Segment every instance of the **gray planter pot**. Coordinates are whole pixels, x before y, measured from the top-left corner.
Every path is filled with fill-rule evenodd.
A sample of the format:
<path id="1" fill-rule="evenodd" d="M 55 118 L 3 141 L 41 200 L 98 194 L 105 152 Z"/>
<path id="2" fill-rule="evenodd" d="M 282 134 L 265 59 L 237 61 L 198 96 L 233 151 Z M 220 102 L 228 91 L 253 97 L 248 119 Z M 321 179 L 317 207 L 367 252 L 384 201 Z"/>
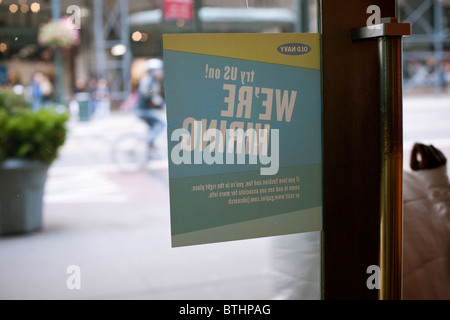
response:
<path id="1" fill-rule="evenodd" d="M 0 235 L 23 233 L 37 230 L 42 227 L 42 221 L 43 199 L 45 183 L 47 178 L 48 166 L 37 162 L 12 159 L 0 164 Z"/>

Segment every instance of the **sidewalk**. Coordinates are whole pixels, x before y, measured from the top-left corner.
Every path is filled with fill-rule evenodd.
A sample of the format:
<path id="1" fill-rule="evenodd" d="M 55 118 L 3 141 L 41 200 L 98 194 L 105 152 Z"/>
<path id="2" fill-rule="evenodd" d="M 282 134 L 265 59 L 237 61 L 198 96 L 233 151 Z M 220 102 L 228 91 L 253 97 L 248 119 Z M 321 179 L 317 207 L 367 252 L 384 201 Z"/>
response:
<path id="1" fill-rule="evenodd" d="M 110 150 L 112 142 L 120 133 L 145 129 L 131 115 L 114 115 L 107 119 L 98 119 L 84 123 L 71 120 L 69 137 L 57 161 L 52 165 L 46 187 L 44 211 L 44 229 L 28 235 L 0 237 L 0 299 L 270 299 L 270 239 L 259 239 L 172 249 L 170 242 L 170 222 L 167 166 L 160 164 L 147 172 L 125 173 L 118 171 L 111 161 Z M 70 289 L 73 278 L 69 267 L 74 265 L 79 268 L 80 289 Z"/>

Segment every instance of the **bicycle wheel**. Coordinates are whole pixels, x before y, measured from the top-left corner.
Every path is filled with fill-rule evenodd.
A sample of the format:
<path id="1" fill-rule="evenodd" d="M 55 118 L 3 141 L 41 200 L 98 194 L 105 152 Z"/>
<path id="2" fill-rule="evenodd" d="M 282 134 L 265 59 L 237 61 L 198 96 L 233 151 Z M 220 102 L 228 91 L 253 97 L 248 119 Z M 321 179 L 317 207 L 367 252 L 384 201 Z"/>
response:
<path id="1" fill-rule="evenodd" d="M 123 136 L 122 136 L 114 143 L 113 148 L 113 159 L 116 164 L 121 171 L 135 171 L 144 170 L 148 161 L 149 151 L 148 145 L 146 140 L 144 136 L 137 134 L 128 134 Z"/>

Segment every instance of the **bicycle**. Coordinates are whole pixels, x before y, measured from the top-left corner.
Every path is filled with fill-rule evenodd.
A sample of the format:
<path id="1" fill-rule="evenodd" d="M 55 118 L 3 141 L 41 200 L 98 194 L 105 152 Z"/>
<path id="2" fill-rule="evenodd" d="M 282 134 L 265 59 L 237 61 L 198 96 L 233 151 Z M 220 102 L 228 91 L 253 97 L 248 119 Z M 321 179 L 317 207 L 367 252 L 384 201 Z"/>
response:
<path id="1" fill-rule="evenodd" d="M 131 172 L 144 171 L 150 169 L 159 169 L 168 167 L 167 156 L 165 150 L 165 138 L 160 138 L 157 142 L 158 148 L 151 148 L 149 145 L 147 140 L 148 136 L 148 132 L 133 132 L 122 134 L 112 143 L 112 159 L 120 171 L 125 172 Z"/>
<path id="2" fill-rule="evenodd" d="M 113 162 L 117 165 L 119 170 L 128 172 L 131 171 L 141 171 L 146 169 L 146 166 L 150 158 L 150 148 L 147 142 L 146 135 L 143 133 L 125 133 L 117 138 L 112 147 L 112 156 Z"/>

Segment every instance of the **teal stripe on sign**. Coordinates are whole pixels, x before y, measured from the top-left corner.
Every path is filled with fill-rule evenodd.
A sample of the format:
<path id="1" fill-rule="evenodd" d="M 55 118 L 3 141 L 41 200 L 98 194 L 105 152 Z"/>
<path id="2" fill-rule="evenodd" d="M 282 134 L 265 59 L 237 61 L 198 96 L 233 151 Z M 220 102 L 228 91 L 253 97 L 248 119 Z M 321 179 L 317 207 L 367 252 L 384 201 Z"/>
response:
<path id="1" fill-rule="evenodd" d="M 280 168 L 277 174 L 272 176 L 260 176 L 260 170 L 256 171 L 217 175 L 183 178 L 172 178 L 170 184 L 170 197 L 177 200 L 171 202 L 171 219 L 172 235 L 180 234 L 238 223 L 316 207 L 321 207 L 322 203 L 321 184 L 321 164 Z M 190 208 L 197 208 L 195 211 Z"/>
<path id="2" fill-rule="evenodd" d="M 172 247 L 176 247 L 210 243 L 226 241 L 230 241 L 279 235 L 283 235 L 306 232 L 319 231 L 322 229 L 321 221 L 322 207 L 303 210 L 250 221 L 242 222 L 234 224 L 202 230 L 172 236 Z"/>

